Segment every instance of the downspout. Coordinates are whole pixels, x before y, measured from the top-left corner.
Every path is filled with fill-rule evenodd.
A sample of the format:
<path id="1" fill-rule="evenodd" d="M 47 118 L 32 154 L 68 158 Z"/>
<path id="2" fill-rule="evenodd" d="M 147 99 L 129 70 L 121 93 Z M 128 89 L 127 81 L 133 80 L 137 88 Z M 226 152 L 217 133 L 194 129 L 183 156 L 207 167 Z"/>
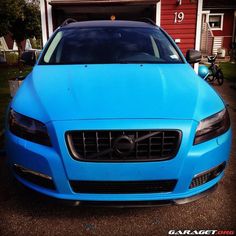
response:
<path id="1" fill-rule="evenodd" d="M 196 31 L 195 46 L 195 50 L 200 50 L 201 34 L 202 18 L 202 12 L 203 4 L 203 0 L 198 0 L 197 17 Z M 194 69 L 197 74 L 198 72 L 199 63 L 195 63 L 197 64 L 194 64 Z"/>

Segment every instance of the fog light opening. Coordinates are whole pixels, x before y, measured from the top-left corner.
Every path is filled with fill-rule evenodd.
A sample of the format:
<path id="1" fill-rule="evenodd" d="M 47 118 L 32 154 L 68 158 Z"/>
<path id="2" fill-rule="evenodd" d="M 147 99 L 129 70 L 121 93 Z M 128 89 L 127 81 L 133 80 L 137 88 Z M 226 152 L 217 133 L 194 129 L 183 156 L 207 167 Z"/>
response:
<path id="1" fill-rule="evenodd" d="M 26 168 L 18 164 L 14 164 L 13 167 L 14 172 L 20 177 L 23 179 L 25 179 L 27 181 L 40 186 L 46 188 L 54 190 L 56 189 L 53 181 L 51 176 L 46 175 L 32 170 Z"/>
<path id="2" fill-rule="evenodd" d="M 216 167 L 205 172 L 195 175 L 194 178 L 193 178 L 189 188 L 194 188 L 204 184 L 212 180 L 221 174 L 225 168 L 226 164 L 226 162 L 223 162 L 223 163 Z"/>

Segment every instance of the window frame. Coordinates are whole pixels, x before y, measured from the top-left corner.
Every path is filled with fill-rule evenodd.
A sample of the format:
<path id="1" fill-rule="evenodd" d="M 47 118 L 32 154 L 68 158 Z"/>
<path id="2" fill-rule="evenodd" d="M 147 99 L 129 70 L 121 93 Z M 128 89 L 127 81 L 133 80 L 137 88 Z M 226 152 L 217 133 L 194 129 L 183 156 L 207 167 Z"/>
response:
<path id="1" fill-rule="evenodd" d="M 224 18 L 224 13 L 210 13 L 208 16 L 208 22 L 211 30 L 221 30 L 222 32 L 223 28 Z M 210 22 L 210 17 L 213 16 L 220 16 L 221 18 L 220 25 L 221 26 L 217 28 L 211 27 Z"/>

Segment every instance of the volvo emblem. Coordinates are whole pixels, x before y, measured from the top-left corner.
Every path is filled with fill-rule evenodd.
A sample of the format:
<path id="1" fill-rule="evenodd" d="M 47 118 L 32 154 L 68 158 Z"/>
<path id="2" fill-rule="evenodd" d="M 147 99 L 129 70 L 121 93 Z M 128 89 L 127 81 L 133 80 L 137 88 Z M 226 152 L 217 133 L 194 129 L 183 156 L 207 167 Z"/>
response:
<path id="1" fill-rule="evenodd" d="M 127 155 L 131 153 L 135 146 L 135 142 L 134 141 L 131 137 L 124 135 L 121 136 L 116 139 L 115 139 L 113 147 L 114 151 L 118 154 L 122 156 Z"/>

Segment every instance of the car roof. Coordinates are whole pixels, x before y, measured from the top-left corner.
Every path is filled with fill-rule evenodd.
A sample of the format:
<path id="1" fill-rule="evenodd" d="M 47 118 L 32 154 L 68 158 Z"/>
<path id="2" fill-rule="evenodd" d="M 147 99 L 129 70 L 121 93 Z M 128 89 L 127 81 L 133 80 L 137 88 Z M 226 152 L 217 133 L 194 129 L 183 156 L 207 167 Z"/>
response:
<path id="1" fill-rule="evenodd" d="M 80 28 L 99 27 L 134 27 L 151 28 L 156 28 L 158 27 L 149 23 L 138 21 L 133 21 L 115 20 L 116 21 L 108 20 L 98 20 L 96 21 L 86 21 L 76 22 L 70 23 L 64 26 L 61 27 L 66 28 Z"/>

